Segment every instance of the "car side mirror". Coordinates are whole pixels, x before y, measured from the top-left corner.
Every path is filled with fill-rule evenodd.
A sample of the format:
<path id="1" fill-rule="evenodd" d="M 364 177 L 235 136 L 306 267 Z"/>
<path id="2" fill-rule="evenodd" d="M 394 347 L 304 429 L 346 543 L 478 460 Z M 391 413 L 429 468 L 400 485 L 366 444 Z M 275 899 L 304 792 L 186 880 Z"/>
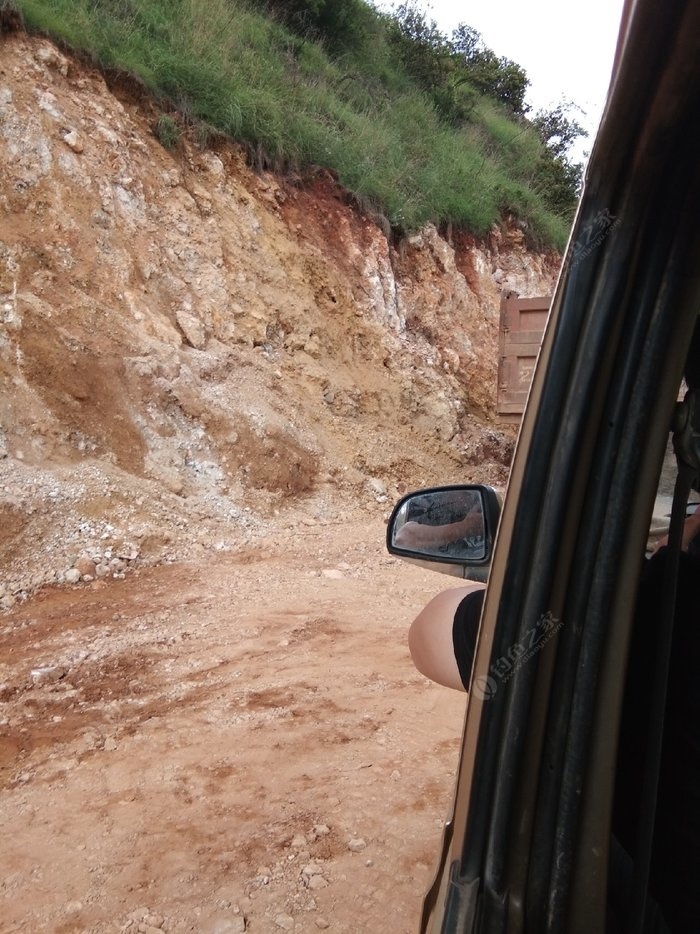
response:
<path id="1" fill-rule="evenodd" d="M 497 494 L 491 487 L 483 485 L 453 485 L 416 491 L 405 496 L 397 503 L 390 517 L 387 530 L 387 549 L 392 554 L 436 571 L 474 580 L 486 581 L 493 551 L 493 544 L 500 514 L 500 504 Z"/>

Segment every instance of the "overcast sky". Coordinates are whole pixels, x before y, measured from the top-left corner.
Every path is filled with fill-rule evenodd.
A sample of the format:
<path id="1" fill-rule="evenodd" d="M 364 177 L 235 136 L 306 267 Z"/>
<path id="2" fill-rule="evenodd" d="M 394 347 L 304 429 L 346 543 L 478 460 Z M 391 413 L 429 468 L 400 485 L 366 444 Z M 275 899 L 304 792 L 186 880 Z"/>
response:
<path id="1" fill-rule="evenodd" d="M 586 112 L 586 118 L 579 114 L 578 121 L 592 134 L 582 145 L 586 151 L 590 149 L 607 93 L 623 0 L 577 0 L 507 0 L 418 0 L 420 7 L 437 22 L 442 32 L 449 36 L 456 25 L 466 23 L 480 32 L 486 45 L 498 55 L 512 59 L 524 68 L 531 82 L 527 100 L 534 109 L 552 109 L 561 99 L 571 100 Z M 397 0 L 374 4 L 389 10 L 397 5 Z"/>

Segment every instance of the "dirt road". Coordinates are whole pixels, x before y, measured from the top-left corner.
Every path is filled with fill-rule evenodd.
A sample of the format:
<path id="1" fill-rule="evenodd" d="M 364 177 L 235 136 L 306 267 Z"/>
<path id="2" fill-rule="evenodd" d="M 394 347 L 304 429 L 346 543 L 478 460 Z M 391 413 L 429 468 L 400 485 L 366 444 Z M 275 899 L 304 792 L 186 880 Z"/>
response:
<path id="1" fill-rule="evenodd" d="M 463 696 L 428 683 L 412 666 L 406 645 L 406 624 L 430 595 L 451 583 L 449 578 L 407 566 L 385 554 L 381 516 L 358 520 L 285 528 L 238 555 L 135 571 L 125 578 L 46 590 L 0 618 L 0 698 L 3 852 L 0 928 L 3 932 L 90 931 L 302 932 L 415 932 L 422 894 L 429 881 L 452 789 L 464 707 Z"/>

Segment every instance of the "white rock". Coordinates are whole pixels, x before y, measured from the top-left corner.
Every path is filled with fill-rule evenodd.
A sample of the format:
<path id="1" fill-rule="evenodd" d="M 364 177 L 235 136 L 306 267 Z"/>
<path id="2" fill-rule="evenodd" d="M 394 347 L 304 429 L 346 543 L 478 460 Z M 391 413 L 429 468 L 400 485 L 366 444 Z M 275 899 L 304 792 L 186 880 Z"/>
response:
<path id="1" fill-rule="evenodd" d="M 368 480 L 368 484 L 371 490 L 378 496 L 387 496 L 387 490 L 386 486 L 382 480 L 375 478 L 371 478 Z"/>
<path id="2" fill-rule="evenodd" d="M 39 686 L 56 683 L 66 675 L 66 669 L 59 666 L 45 666 L 32 670 L 29 674 L 34 685 Z"/>
<path id="3" fill-rule="evenodd" d="M 347 842 L 348 849 L 352 852 L 360 852 L 366 848 L 366 842 L 361 838 L 352 838 Z"/>
<path id="4" fill-rule="evenodd" d="M 228 919 L 221 919 L 215 922 L 210 929 L 210 934 L 243 934 L 246 930 L 246 924 L 245 919 L 241 914 Z"/>
<path id="5" fill-rule="evenodd" d="M 329 883 L 322 875 L 316 875 L 311 877 L 308 881 L 308 888 L 312 890 L 316 890 L 327 887 Z"/>
<path id="6" fill-rule="evenodd" d="M 117 557 L 126 561 L 135 561 L 139 556 L 139 550 L 137 546 L 130 544 L 125 544 L 118 552 Z"/>
<path id="7" fill-rule="evenodd" d="M 345 578 L 343 572 L 337 569 L 323 569 L 322 574 L 325 577 L 331 579 L 340 580 Z"/>
<path id="8" fill-rule="evenodd" d="M 285 930 L 294 930 L 294 919 L 289 915 L 285 913 L 281 913 L 275 917 L 275 922 L 276 926 L 281 928 Z"/>
<path id="9" fill-rule="evenodd" d="M 68 75 L 68 60 L 58 52 L 55 48 L 48 46 L 43 46 L 35 51 L 35 57 L 44 64 L 59 71 L 64 77 Z"/>
<path id="10" fill-rule="evenodd" d="M 66 144 L 72 150 L 76 153 L 82 153 L 84 149 L 84 145 L 79 135 L 74 129 L 63 135 L 63 139 Z"/>
<path id="11" fill-rule="evenodd" d="M 180 172 L 176 168 L 163 172 L 161 176 L 163 183 L 172 187 L 178 186 L 181 182 L 181 177 Z"/>
<path id="12" fill-rule="evenodd" d="M 76 568 L 71 568 L 65 572 L 64 578 L 67 583 L 74 584 L 79 583 L 81 575 L 79 570 Z"/>
<path id="13" fill-rule="evenodd" d="M 176 311 L 176 320 L 185 337 L 187 343 L 191 346 L 197 349 L 202 349 L 206 342 L 206 333 L 203 323 L 192 315 L 181 309 Z"/>

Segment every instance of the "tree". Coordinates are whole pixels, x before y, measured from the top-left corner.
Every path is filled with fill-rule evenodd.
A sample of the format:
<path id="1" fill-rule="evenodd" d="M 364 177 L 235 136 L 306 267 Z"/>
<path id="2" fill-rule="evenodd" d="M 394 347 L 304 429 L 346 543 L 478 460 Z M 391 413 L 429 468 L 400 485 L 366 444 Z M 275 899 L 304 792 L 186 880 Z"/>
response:
<path id="1" fill-rule="evenodd" d="M 413 0 L 399 4 L 393 15 L 387 35 L 390 43 L 395 49 L 403 67 L 410 76 L 429 96 L 440 118 L 451 126 L 460 126 L 469 119 L 473 106 L 473 91 L 464 86 L 464 78 L 455 67 L 455 57 L 452 45 L 434 20 L 429 19 Z"/>
<path id="2" fill-rule="evenodd" d="M 499 57 L 485 45 L 479 32 L 466 24 L 459 24 L 452 34 L 451 44 L 453 51 L 459 58 L 466 69 L 469 79 L 478 90 L 492 97 L 511 109 L 514 114 L 522 116 L 528 112 L 529 108 L 525 101 L 525 96 L 530 83 L 524 68 L 506 57 Z"/>
<path id="3" fill-rule="evenodd" d="M 299 36 L 322 40 L 333 51 L 338 51 L 359 46 L 364 39 L 367 27 L 372 19 L 372 13 L 362 0 L 258 0 L 259 5 L 273 9 L 283 22 Z"/>
<path id="4" fill-rule="evenodd" d="M 442 34 L 434 20 L 429 20 L 424 12 L 419 8 L 414 0 L 408 0 L 399 5 L 393 14 L 391 27 L 388 34 L 389 41 L 396 49 L 402 63 L 411 76 L 426 90 L 431 91 L 445 86 L 447 73 L 446 68 L 446 58 L 450 55 L 451 51 L 447 38 Z"/>
<path id="5" fill-rule="evenodd" d="M 370 24 L 373 20 L 372 13 L 362 0 L 325 0 L 318 9 L 316 21 L 323 41 L 333 50 L 344 50 L 360 46 L 365 39 L 369 29 Z"/>
<path id="6" fill-rule="evenodd" d="M 540 110 L 531 121 L 544 145 L 545 153 L 537 165 L 535 186 L 549 208 L 565 217 L 574 210 L 580 192 L 583 169 L 583 165 L 571 161 L 569 151 L 573 143 L 580 137 L 586 135 L 586 131 L 570 113 L 581 108 L 569 101 L 561 101 L 553 110 Z"/>
<path id="7" fill-rule="evenodd" d="M 569 149 L 576 139 L 586 135 L 586 131 L 570 114 L 573 109 L 581 112 L 579 107 L 570 101 L 563 100 L 552 110 L 539 110 L 531 121 L 548 151 L 554 156 L 561 159 L 567 159 Z"/>
<path id="8" fill-rule="evenodd" d="M 455 53 L 463 58 L 467 64 L 471 64 L 479 54 L 483 51 L 485 47 L 480 33 L 472 27 L 465 24 L 459 24 L 452 34 L 452 47 Z"/>

